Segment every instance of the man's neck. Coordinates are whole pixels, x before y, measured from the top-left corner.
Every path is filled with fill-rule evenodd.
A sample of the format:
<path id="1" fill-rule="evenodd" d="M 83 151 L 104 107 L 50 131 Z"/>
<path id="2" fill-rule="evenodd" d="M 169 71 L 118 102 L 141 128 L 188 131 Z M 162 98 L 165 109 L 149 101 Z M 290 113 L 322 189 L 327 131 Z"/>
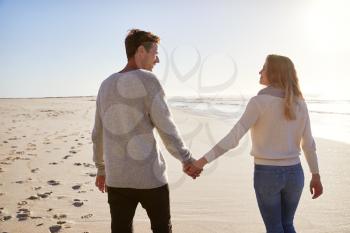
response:
<path id="1" fill-rule="evenodd" d="M 122 73 L 134 70 L 140 69 L 137 65 L 135 61 L 135 59 L 131 58 L 133 59 L 129 59 L 128 62 L 124 68 L 120 71 L 117 73 Z"/>

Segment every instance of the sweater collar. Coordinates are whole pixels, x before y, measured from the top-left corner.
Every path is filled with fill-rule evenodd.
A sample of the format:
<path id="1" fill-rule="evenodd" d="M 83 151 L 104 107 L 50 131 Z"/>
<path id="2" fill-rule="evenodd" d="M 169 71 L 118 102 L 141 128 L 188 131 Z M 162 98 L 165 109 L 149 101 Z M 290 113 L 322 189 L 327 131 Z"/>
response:
<path id="1" fill-rule="evenodd" d="M 268 87 L 261 89 L 258 93 L 258 95 L 270 95 L 275 97 L 284 98 L 285 96 L 285 91 L 279 88 L 274 87 L 272 86 L 268 86 Z"/>

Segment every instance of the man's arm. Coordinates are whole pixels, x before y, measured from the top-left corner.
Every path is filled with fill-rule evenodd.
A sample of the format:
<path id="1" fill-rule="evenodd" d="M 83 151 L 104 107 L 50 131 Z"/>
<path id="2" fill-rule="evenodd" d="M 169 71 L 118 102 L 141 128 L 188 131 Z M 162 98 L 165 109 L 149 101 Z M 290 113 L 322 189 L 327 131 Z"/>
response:
<path id="1" fill-rule="evenodd" d="M 99 96 L 98 94 L 96 101 L 96 107 L 95 120 L 94 127 L 92 132 L 93 152 L 93 160 L 95 163 L 96 168 L 97 166 L 97 174 L 95 184 L 99 189 L 102 192 L 106 191 L 105 190 L 105 167 L 103 157 L 103 128 L 102 121 L 100 115 Z"/>
<path id="2" fill-rule="evenodd" d="M 165 94 L 159 82 L 156 78 L 151 78 L 152 82 L 152 87 L 149 94 L 149 115 L 152 122 L 156 128 L 165 146 L 169 153 L 182 162 L 186 162 L 191 160 L 191 152 L 186 148 L 174 122 L 170 111 L 165 98 Z"/>
<path id="3" fill-rule="evenodd" d="M 181 137 L 173 120 L 171 113 L 167 104 L 164 92 L 162 88 L 159 83 L 159 91 L 152 99 L 150 109 L 150 117 L 158 132 L 165 146 L 169 152 L 171 154 L 180 161 L 182 162 L 183 166 L 183 171 L 194 179 L 200 175 L 202 169 L 198 169 L 192 165 L 195 160 L 192 157 L 191 153 L 186 147 Z"/>

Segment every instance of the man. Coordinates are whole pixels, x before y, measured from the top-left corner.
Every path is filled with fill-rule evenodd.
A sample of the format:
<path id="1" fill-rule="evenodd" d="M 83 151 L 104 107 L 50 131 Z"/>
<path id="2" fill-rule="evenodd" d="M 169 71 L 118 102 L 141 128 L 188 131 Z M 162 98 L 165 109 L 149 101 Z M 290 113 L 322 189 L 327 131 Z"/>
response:
<path id="1" fill-rule="evenodd" d="M 172 233 L 172 228 L 170 216 L 169 191 L 165 161 L 159 149 L 152 130 L 156 128 L 168 151 L 176 158 L 183 163 L 183 168 L 186 173 L 194 178 L 198 177 L 201 171 L 192 166 L 193 161 L 190 151 L 185 147 L 173 121 L 165 99 L 165 94 L 161 85 L 155 75 L 151 72 L 155 64 L 160 62 L 157 53 L 159 37 L 149 32 L 133 29 L 128 34 L 125 40 L 125 44 L 128 62 L 124 69 L 117 73 L 113 74 L 102 83 L 96 101 L 95 125 L 92 133 L 93 149 L 93 159 L 97 168 L 96 185 L 102 193 L 108 191 L 108 202 L 110 206 L 112 233 L 133 233 L 132 221 L 139 202 L 146 211 L 151 221 L 151 227 L 154 233 Z"/>

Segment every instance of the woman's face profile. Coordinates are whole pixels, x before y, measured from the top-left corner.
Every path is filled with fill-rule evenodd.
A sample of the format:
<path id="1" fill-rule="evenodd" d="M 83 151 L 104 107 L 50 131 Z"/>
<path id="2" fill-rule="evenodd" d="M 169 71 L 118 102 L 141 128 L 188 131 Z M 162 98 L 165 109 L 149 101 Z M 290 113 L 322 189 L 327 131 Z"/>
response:
<path id="1" fill-rule="evenodd" d="M 269 82 L 267 76 L 267 70 L 266 66 L 267 68 L 266 61 L 263 67 L 259 73 L 260 74 L 260 78 L 259 83 L 263 85 L 267 85 L 265 86 L 269 85 Z"/>

